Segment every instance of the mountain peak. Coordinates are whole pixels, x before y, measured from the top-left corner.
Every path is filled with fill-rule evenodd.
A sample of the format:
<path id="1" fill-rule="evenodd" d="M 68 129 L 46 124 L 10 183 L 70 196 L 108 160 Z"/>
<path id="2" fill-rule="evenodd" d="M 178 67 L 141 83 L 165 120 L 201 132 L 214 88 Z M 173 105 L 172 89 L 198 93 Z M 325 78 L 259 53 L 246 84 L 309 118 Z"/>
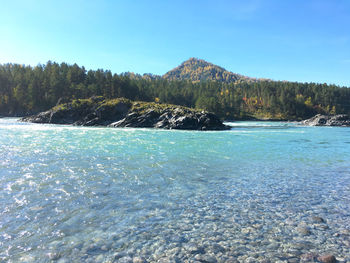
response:
<path id="1" fill-rule="evenodd" d="M 255 79 L 244 76 L 234 73 L 230 72 L 223 68 L 199 58 L 192 57 L 182 63 L 177 67 L 169 71 L 163 75 L 163 78 L 169 80 L 189 80 L 193 82 L 206 81 L 230 82 L 247 81 L 258 81 Z"/>
<path id="2" fill-rule="evenodd" d="M 187 60 L 182 63 L 184 63 L 188 62 L 195 63 L 200 63 L 211 64 L 213 63 L 210 63 L 202 59 L 194 57 L 192 57 Z"/>
<path id="3" fill-rule="evenodd" d="M 227 70 L 219 66 L 206 61 L 205 60 L 193 57 L 192 57 L 182 63 L 180 66 L 183 65 L 193 65 L 197 67 L 213 67 L 218 68 L 224 71 L 226 71 Z"/>

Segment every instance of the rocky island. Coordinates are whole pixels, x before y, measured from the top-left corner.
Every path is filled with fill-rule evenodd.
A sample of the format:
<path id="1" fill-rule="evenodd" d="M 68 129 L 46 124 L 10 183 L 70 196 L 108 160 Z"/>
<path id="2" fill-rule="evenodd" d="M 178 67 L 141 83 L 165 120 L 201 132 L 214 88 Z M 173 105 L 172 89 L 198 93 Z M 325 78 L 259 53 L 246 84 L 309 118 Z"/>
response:
<path id="1" fill-rule="evenodd" d="M 69 124 L 83 126 L 129 127 L 152 128 L 172 129 L 195 130 L 227 130 L 231 128 L 223 124 L 219 118 L 212 113 L 176 105 L 148 102 L 132 101 L 124 98 L 108 99 L 101 97 L 94 97 L 87 99 L 76 99 L 72 101 L 58 105 L 47 111 L 31 116 L 22 118 L 21 120 L 36 123 Z"/>
<path id="2" fill-rule="evenodd" d="M 350 126 L 350 119 L 349 115 L 344 114 L 332 115 L 326 115 L 318 114 L 313 117 L 309 119 L 302 121 L 301 122 L 302 125 L 313 126 Z"/>

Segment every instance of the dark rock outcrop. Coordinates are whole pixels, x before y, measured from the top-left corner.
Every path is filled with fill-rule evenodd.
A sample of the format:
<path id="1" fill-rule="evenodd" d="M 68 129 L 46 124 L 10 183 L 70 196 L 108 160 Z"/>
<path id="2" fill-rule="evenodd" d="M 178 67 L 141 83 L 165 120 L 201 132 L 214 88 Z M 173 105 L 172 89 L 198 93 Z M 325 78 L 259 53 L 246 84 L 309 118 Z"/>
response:
<path id="1" fill-rule="evenodd" d="M 132 105 L 131 101 L 124 99 L 105 100 L 101 97 L 93 97 L 89 99 L 78 99 L 68 103 L 60 104 L 45 112 L 42 112 L 36 115 L 22 118 L 21 120 L 36 123 L 68 124 L 87 126 L 105 126 L 116 120 L 123 118 L 131 107 Z"/>
<path id="2" fill-rule="evenodd" d="M 185 109 L 179 107 L 175 108 L 166 108 L 160 111 L 157 111 L 152 108 L 143 113 L 135 112 L 129 113 L 126 117 L 119 121 L 113 123 L 108 125 L 114 127 L 150 127 L 166 129 L 200 130 L 222 130 L 229 129 L 229 127 L 224 125 L 214 114 L 202 111 L 203 112 L 192 111 L 194 110 Z"/>
<path id="3" fill-rule="evenodd" d="M 349 116 L 345 114 L 333 115 L 324 115 L 318 114 L 311 118 L 300 122 L 302 123 L 300 124 L 311 126 L 350 126 L 350 118 Z"/>
<path id="4" fill-rule="evenodd" d="M 24 118 L 21 120 L 36 123 L 69 124 L 84 126 L 98 126 L 121 127 L 140 127 L 170 129 L 197 130 L 226 130 L 231 128 L 223 124 L 217 116 L 211 113 L 174 105 L 160 104 L 145 102 L 133 102 L 123 98 L 107 100 L 101 97 L 95 97 L 88 99 L 84 99 L 74 100 L 68 103 L 57 105 L 48 111 Z"/>

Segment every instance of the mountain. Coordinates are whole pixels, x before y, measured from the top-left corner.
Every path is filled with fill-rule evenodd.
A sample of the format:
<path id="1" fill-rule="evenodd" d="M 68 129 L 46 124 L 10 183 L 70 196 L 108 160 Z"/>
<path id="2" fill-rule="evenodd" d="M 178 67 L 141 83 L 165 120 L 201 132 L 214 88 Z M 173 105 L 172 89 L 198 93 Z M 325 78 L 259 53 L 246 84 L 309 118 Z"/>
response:
<path id="1" fill-rule="evenodd" d="M 226 69 L 201 59 L 195 58 L 190 58 L 177 67 L 169 71 L 162 76 L 149 73 L 146 73 L 142 75 L 131 72 L 125 72 L 121 75 L 137 80 L 143 79 L 150 80 L 155 80 L 164 79 L 170 81 L 189 80 L 193 82 L 193 83 L 207 81 L 213 81 L 227 83 L 231 83 L 250 82 L 248 83 L 263 81 L 270 81 L 270 79 L 261 79 L 249 77 L 228 71 Z"/>
<path id="2" fill-rule="evenodd" d="M 223 68 L 213 64 L 201 59 L 194 58 L 190 58 L 179 66 L 169 71 L 161 77 L 167 80 L 191 80 L 192 82 L 209 81 L 213 81 L 229 83 L 240 82 L 244 81 L 249 82 L 257 82 L 261 79 L 252 78 L 231 72 Z"/>

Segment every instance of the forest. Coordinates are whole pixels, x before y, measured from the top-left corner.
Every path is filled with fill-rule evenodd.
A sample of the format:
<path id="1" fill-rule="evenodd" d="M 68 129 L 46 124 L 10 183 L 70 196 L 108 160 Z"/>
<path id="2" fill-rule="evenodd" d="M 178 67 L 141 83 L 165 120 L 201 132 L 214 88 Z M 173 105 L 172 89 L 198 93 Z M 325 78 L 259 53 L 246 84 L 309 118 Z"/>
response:
<path id="1" fill-rule="evenodd" d="M 228 120 L 249 119 L 301 120 L 312 116 L 318 113 L 333 114 L 345 113 L 350 115 L 350 89 L 346 87 L 341 87 L 334 85 L 264 80 L 252 82 L 246 81 L 227 82 L 213 81 L 170 80 L 160 77 L 150 77 L 150 74 L 142 76 L 128 73 L 114 74 L 108 70 L 88 70 L 75 64 L 71 65 L 64 63 L 59 64 L 50 61 L 43 65 L 38 65 L 34 67 L 17 64 L 6 64 L 0 65 L 0 116 L 24 116 L 44 111 L 58 104 L 72 99 L 87 98 L 94 96 L 103 96 L 107 98 L 115 98 L 124 97 L 132 100 L 149 101 L 174 104 L 211 111 L 217 114 L 220 118 Z"/>

